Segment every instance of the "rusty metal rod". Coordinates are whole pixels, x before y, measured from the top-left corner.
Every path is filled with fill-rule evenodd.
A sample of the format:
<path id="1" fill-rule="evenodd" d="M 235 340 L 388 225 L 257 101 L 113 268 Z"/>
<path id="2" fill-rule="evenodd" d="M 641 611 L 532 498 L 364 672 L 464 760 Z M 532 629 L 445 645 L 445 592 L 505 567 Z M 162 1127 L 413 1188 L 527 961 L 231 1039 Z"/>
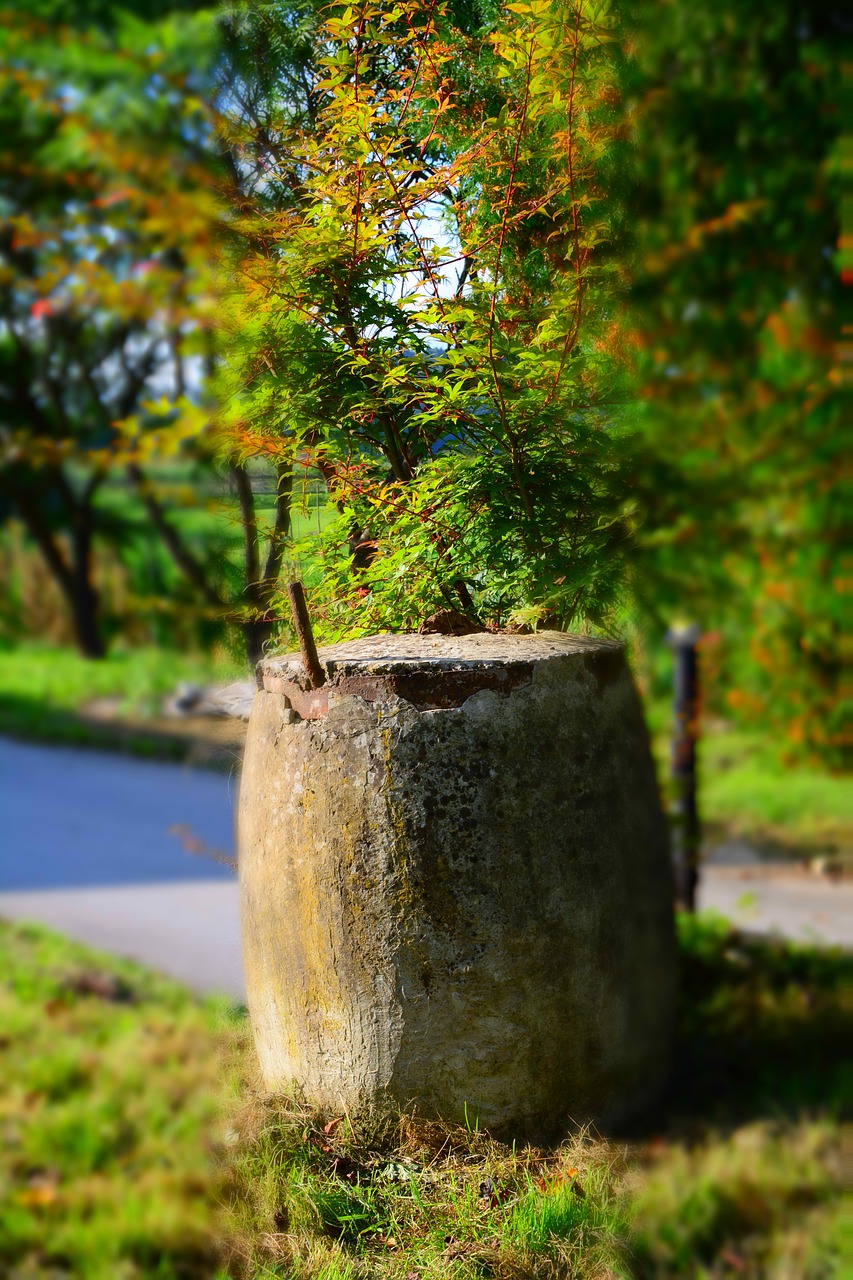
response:
<path id="1" fill-rule="evenodd" d="M 311 688 L 320 688 L 325 682 L 325 674 L 320 662 L 305 598 L 302 582 L 298 581 L 288 582 L 287 589 L 293 620 L 299 643 L 302 658 L 308 677 Z"/>

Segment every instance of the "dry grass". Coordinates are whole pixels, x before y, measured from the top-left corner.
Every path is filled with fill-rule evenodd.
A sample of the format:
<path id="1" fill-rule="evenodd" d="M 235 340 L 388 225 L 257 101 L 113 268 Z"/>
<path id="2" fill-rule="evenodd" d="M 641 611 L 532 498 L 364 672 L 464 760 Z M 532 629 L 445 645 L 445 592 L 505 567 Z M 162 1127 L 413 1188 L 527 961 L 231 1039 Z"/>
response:
<path id="1" fill-rule="evenodd" d="M 250 1104 L 243 1118 L 242 1156 L 235 1166 L 232 1209 L 235 1246 L 234 1271 L 244 1276 L 277 1275 L 309 1280 L 327 1280 L 431 1276 L 435 1280 L 488 1276 L 506 1280 L 553 1280 L 574 1275 L 590 1277 L 620 1274 L 622 1247 L 614 1177 L 615 1152 L 604 1142 L 584 1132 L 569 1139 L 558 1149 L 512 1148 L 476 1131 L 409 1116 L 388 1115 L 354 1125 L 347 1118 L 314 1116 L 283 1099 L 265 1098 Z"/>

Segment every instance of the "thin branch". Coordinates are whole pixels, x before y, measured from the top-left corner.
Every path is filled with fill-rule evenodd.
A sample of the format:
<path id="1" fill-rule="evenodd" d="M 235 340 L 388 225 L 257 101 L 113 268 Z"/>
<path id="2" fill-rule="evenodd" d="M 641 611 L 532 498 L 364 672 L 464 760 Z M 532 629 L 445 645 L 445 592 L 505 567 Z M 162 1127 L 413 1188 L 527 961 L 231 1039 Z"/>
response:
<path id="1" fill-rule="evenodd" d="M 229 469 L 236 488 L 241 514 L 241 522 L 243 530 L 245 581 L 248 589 L 253 589 L 258 580 L 260 569 L 257 519 L 255 502 L 249 474 L 245 466 L 236 460 L 230 460 Z"/>
<path id="2" fill-rule="evenodd" d="M 266 598 L 264 602 L 268 604 L 277 583 L 281 568 L 285 543 L 290 531 L 293 481 L 293 464 L 289 461 L 277 467 L 277 493 L 275 509 L 276 513 L 274 526 L 270 534 L 269 546 L 263 581 Z"/>
<path id="3" fill-rule="evenodd" d="M 25 524 L 55 579 L 65 595 L 70 598 L 73 592 L 73 572 L 50 528 L 44 517 L 41 506 L 24 485 L 10 487 L 9 496 L 20 513 Z"/>
<path id="4" fill-rule="evenodd" d="M 532 37 L 528 49 L 524 94 L 515 141 L 497 245 L 497 253 L 494 269 L 494 285 L 491 296 L 489 314 L 488 354 L 504 426 L 507 427 L 507 414 L 503 391 L 498 374 L 494 355 L 493 342 L 498 289 L 500 285 L 500 270 L 510 206 L 514 193 L 521 146 L 526 121 L 532 75 L 532 66 L 534 43 Z"/>
<path id="5" fill-rule="evenodd" d="M 583 282 L 580 243 L 580 228 L 574 169 L 574 144 L 575 100 L 580 20 L 581 15 L 579 4 L 575 9 L 575 27 L 573 44 L 568 111 L 567 161 L 569 174 L 569 188 L 573 234 L 573 259 L 575 271 L 577 295 L 574 322 L 564 341 L 560 363 L 556 372 L 551 389 L 545 401 L 546 406 L 556 393 L 570 351 L 575 346 L 581 323 L 583 295 Z M 584 266 L 587 257 L 584 253 Z"/>
<path id="6" fill-rule="evenodd" d="M 126 469 L 142 500 L 151 521 L 177 566 L 208 604 L 217 609 L 225 608 L 225 603 L 207 580 L 202 566 L 185 544 L 177 530 L 166 517 L 165 511 L 155 494 L 151 483 L 138 464 L 130 463 Z"/>

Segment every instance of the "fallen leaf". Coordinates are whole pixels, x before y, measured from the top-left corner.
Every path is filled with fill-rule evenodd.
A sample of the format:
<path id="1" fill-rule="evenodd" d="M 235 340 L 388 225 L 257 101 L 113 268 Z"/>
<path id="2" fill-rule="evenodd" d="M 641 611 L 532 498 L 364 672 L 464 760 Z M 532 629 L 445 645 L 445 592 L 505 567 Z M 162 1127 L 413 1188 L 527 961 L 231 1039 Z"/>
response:
<path id="1" fill-rule="evenodd" d="M 460 636 L 485 631 L 484 627 L 478 623 L 473 623 L 459 610 L 452 608 L 439 610 L 424 620 L 419 629 L 419 635 L 434 634 Z"/>
<path id="2" fill-rule="evenodd" d="M 27 1179 L 27 1186 L 19 1192 L 16 1198 L 18 1203 L 26 1207 L 45 1207 L 54 1203 L 58 1197 L 59 1171 L 50 1169 L 33 1169 Z"/>
<path id="3" fill-rule="evenodd" d="M 334 1133 L 342 1121 L 343 1117 L 338 1117 L 329 1121 L 324 1127 L 323 1131 L 325 1135 L 330 1136 Z"/>
<path id="4" fill-rule="evenodd" d="M 565 1183 L 577 1177 L 579 1171 L 575 1168 L 568 1168 L 570 1169 L 560 1171 L 550 1178 L 544 1177 L 540 1177 L 536 1179 L 536 1185 L 539 1190 L 544 1193 L 555 1190 Z"/>
<path id="5" fill-rule="evenodd" d="M 17 1194 L 17 1202 L 26 1207 L 44 1207 L 55 1203 L 58 1195 L 56 1187 L 48 1182 L 26 1188 Z"/>
<path id="6" fill-rule="evenodd" d="M 114 1003 L 131 1003 L 134 998 L 133 991 L 125 981 L 109 973 L 95 970 L 84 970 L 69 978 L 64 985 L 66 990 L 76 995 L 92 996 Z"/>

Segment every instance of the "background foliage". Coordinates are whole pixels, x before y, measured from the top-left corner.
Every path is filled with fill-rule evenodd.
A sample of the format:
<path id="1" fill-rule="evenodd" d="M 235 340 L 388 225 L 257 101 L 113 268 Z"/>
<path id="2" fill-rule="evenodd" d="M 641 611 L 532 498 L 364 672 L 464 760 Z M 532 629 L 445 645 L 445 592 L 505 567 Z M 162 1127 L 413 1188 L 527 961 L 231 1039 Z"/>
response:
<path id="1" fill-rule="evenodd" d="M 215 15 L 180 5 L 152 16 L 126 4 L 105 14 L 97 7 L 77 7 L 66 23 L 18 10 L 9 12 L 0 47 L 7 144 L 0 163 L 3 325 L 0 376 L 4 405 L 0 496 L 4 515 L 19 521 L 65 604 L 81 652 L 102 656 L 110 631 L 148 621 L 148 641 L 186 637 L 209 643 L 226 620 L 243 628 L 249 657 L 257 657 L 264 637 L 261 551 L 269 533 L 268 570 L 276 569 L 288 510 L 260 469 L 258 500 L 246 467 L 213 438 L 211 385 L 219 354 L 219 308 L 224 280 L 222 247 L 236 190 L 214 130 L 209 99 L 223 51 Z M 9 584 L 22 605 L 27 594 L 12 571 Z M 269 528 L 258 510 L 270 506 Z"/>
<path id="2" fill-rule="evenodd" d="M 841 404 L 837 348 L 841 287 L 835 259 L 840 201 L 839 111 L 841 69 L 832 44 L 841 34 L 840 13 L 832 6 L 785 3 L 688 5 L 672 0 L 640 4 L 630 39 L 633 56 L 637 175 L 633 196 L 637 274 L 631 291 L 634 359 L 641 396 L 634 491 L 639 525 L 633 586 L 640 610 L 660 628 L 673 613 L 693 614 L 713 634 L 705 659 L 716 675 L 716 710 L 784 729 L 792 753 L 804 748 L 838 760 L 841 744 L 839 706 L 841 607 Z"/>
<path id="3" fill-rule="evenodd" d="M 648 655 L 674 617 L 692 615 L 704 626 L 706 682 L 712 711 L 783 728 L 790 752 L 839 759 L 840 554 L 837 221 L 840 180 L 836 7 L 789 1 L 697 9 L 681 0 L 641 0 L 629 7 L 544 0 L 501 7 L 486 0 L 321 7 L 312 0 L 281 0 L 212 14 L 193 4 L 42 3 L 8 8 L 0 50 L 0 231 L 1 571 L 10 598 L 0 623 L 9 639 L 25 625 L 63 638 L 58 603 L 85 652 L 100 653 L 110 641 L 200 644 L 241 633 L 250 658 L 279 631 L 284 572 L 305 577 L 323 635 L 415 625 L 440 605 L 493 625 L 598 625 L 630 634 Z M 652 688 L 665 665 L 651 660 Z"/>

